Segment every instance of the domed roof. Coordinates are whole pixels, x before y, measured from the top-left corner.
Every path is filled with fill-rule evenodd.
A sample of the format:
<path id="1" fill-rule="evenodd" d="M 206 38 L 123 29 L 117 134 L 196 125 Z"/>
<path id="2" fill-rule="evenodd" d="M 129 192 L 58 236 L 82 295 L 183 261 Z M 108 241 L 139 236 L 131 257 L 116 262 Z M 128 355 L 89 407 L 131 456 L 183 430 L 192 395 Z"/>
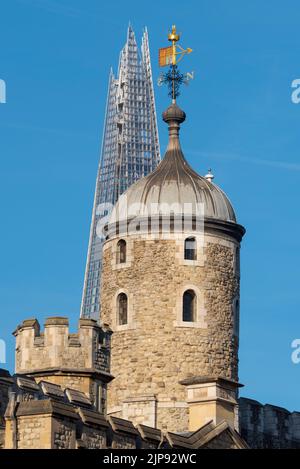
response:
<path id="1" fill-rule="evenodd" d="M 169 124 L 169 142 L 165 156 L 161 162 L 153 172 L 135 183 L 124 193 L 120 197 L 110 218 L 110 224 L 125 219 L 169 213 L 178 214 L 186 213 L 194 215 L 199 213 L 199 208 L 203 203 L 204 218 L 214 219 L 236 223 L 236 218 L 232 205 L 223 191 L 216 185 L 196 173 L 186 161 L 182 152 L 179 140 L 179 126 L 185 119 L 185 114 L 174 102 L 163 114 L 163 120 Z"/>

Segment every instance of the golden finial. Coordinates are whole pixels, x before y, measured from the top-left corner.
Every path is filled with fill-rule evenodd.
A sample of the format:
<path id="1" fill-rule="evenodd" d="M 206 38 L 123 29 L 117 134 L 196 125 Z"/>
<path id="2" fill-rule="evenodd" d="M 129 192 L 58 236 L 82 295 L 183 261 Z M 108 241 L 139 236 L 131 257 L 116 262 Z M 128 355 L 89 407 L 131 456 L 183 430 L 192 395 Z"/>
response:
<path id="1" fill-rule="evenodd" d="M 176 26 L 174 25 L 172 25 L 172 30 L 169 34 L 168 36 L 168 40 L 172 42 L 178 42 L 180 38 L 180 36 L 181 35 L 177 34 L 176 30 Z"/>
<path id="2" fill-rule="evenodd" d="M 172 46 L 167 47 L 159 49 L 159 66 L 162 67 L 170 65 L 176 65 L 180 61 L 181 61 L 184 55 L 192 53 L 192 48 L 183 49 L 179 44 L 177 44 L 180 39 L 180 34 L 177 33 L 175 24 L 174 26 L 173 24 L 171 32 L 168 35 L 168 41 L 172 42 Z"/>

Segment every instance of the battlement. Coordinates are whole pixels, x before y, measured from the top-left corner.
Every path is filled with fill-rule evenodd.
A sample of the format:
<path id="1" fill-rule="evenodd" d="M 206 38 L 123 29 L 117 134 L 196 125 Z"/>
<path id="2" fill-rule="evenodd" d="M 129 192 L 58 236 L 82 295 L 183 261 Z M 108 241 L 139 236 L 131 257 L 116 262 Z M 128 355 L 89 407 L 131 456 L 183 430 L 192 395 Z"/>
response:
<path id="1" fill-rule="evenodd" d="M 17 328 L 13 334 L 16 338 L 16 373 L 21 374 L 44 374 L 45 371 L 52 372 L 60 371 L 61 372 L 89 372 L 109 374 L 110 368 L 110 343 L 111 329 L 104 327 L 100 327 L 96 321 L 91 319 L 79 319 L 79 325 L 78 332 L 74 334 L 69 332 L 69 322 L 67 318 L 63 317 L 51 317 L 46 319 L 44 326 L 44 331 L 41 331 L 40 325 L 37 319 L 28 319 L 23 321 Z"/>
<path id="2" fill-rule="evenodd" d="M 239 412 L 241 435 L 252 448 L 300 448 L 300 412 L 290 412 L 284 408 L 268 404 L 264 405 L 257 401 L 245 398 L 239 398 Z"/>

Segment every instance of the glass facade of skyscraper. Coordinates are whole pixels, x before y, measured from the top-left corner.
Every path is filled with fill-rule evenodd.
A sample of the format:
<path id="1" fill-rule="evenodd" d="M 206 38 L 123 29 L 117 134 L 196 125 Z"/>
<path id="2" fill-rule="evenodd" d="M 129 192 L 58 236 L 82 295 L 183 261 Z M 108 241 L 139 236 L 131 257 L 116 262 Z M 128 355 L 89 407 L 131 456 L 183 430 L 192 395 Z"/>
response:
<path id="1" fill-rule="evenodd" d="M 160 160 L 160 153 L 151 66 L 147 29 L 143 34 L 141 50 L 138 48 L 133 30 L 129 25 L 127 36 L 127 41 L 120 54 L 119 67 L 117 76 L 110 72 L 100 165 L 98 169 L 93 210 L 81 308 L 81 317 L 100 319 L 100 287 L 102 264 L 102 248 L 103 240 L 97 226 L 108 214 L 120 195 L 132 184 L 154 170 Z"/>

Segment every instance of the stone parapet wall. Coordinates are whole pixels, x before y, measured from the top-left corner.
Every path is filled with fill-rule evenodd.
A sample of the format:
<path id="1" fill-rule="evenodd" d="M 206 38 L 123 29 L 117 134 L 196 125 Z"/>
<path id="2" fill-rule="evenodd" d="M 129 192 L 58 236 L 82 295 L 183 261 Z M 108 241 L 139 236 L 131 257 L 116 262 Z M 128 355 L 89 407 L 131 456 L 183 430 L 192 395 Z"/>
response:
<path id="1" fill-rule="evenodd" d="M 47 318 L 44 327 L 44 332 L 41 332 L 39 322 L 35 319 L 24 320 L 18 327 L 14 333 L 16 340 L 16 373 L 31 373 L 46 369 L 48 370 L 61 368 L 66 369 L 87 370 L 95 370 L 99 372 L 105 372 L 109 373 L 109 333 L 98 326 L 97 322 L 93 320 L 83 319 L 79 320 L 79 328 L 78 333 L 72 335 L 69 331 L 69 323 L 67 318 L 57 317 Z"/>
<path id="2" fill-rule="evenodd" d="M 246 440 L 250 447 L 255 448 L 274 448 L 278 449 L 291 448 L 296 448 L 300 449 L 300 412 L 290 412 L 284 408 L 267 404 L 264 405 L 257 401 L 245 398 L 239 398 L 239 411 L 240 429 L 242 437 Z"/>
<path id="3" fill-rule="evenodd" d="M 9 394 L 13 386 L 14 382 L 8 371 L 0 368 L 0 449 L 4 448 L 5 440 L 5 421 L 4 417 L 5 413 L 9 400 Z"/>
<path id="4" fill-rule="evenodd" d="M 33 416 L 23 416 L 18 418 L 17 432 L 18 444 L 18 449 L 34 449 L 37 447 L 41 449 L 51 449 L 51 445 L 52 441 L 51 436 L 51 424 L 52 424 L 50 416 L 46 415 L 41 415 L 37 416 L 35 415 Z"/>
<path id="5" fill-rule="evenodd" d="M 231 429 L 225 422 L 216 426 L 211 422 L 208 429 L 201 430 L 178 436 L 167 431 L 163 432 L 159 429 L 153 427 L 142 425 L 135 426 L 131 421 L 111 416 L 107 417 L 102 413 L 96 410 L 86 394 L 70 389 L 64 390 L 60 386 L 44 381 L 38 384 L 31 377 L 13 377 L 13 387 L 5 413 L 4 422 L 3 444 L 1 449 L 103 449 L 110 448 L 115 449 L 164 448 L 202 448 L 217 436 L 222 448 L 225 440 L 230 446 L 239 447 L 246 447 L 244 442 L 240 442 L 238 434 Z"/>

